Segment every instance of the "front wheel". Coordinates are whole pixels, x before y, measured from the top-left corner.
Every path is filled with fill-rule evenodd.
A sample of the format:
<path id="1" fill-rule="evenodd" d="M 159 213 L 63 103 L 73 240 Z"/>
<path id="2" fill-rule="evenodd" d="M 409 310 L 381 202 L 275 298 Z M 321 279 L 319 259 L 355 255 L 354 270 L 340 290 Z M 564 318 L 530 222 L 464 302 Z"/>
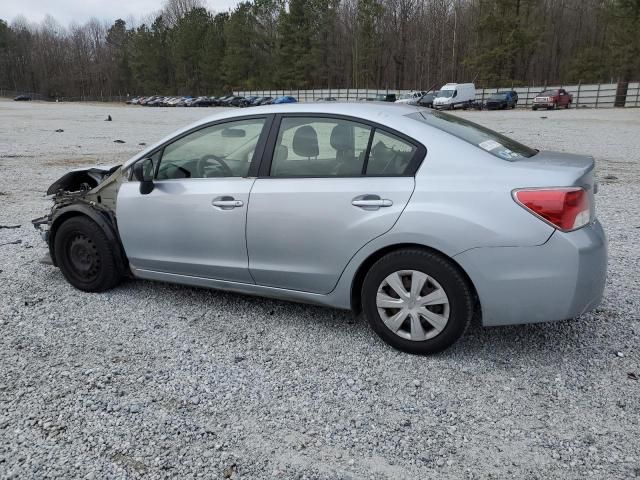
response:
<path id="1" fill-rule="evenodd" d="M 57 263 L 67 281 L 80 290 L 91 292 L 97 292 L 107 290 L 120 283 L 122 276 L 116 261 L 117 247 L 110 243 L 101 227 L 87 217 L 73 217 L 63 222 L 56 232 L 54 240 L 54 250 Z"/>
<path id="2" fill-rule="evenodd" d="M 414 354 L 431 354 L 444 350 L 454 343 L 463 333 L 473 314 L 473 297 L 472 290 L 464 276 L 452 262 L 435 253 L 417 249 L 407 249 L 393 252 L 384 256 L 373 265 L 365 277 L 361 293 L 364 314 L 374 331 L 387 343 L 397 349 Z"/>

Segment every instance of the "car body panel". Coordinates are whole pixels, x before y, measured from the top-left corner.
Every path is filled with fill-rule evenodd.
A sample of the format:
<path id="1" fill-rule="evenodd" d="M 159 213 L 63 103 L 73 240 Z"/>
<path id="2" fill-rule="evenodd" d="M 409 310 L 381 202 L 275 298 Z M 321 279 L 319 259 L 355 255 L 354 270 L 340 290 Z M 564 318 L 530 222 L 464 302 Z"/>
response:
<path id="1" fill-rule="evenodd" d="M 252 189 L 247 219 L 247 241 L 249 256 L 249 268 L 256 283 L 260 285 L 328 294 L 333 289 L 349 260 L 363 245 L 389 230 L 399 218 L 413 191 L 414 181 L 412 177 L 381 178 L 377 177 L 354 177 L 350 178 L 258 178 Z M 377 195 L 392 202 L 391 206 L 368 210 L 352 205 L 352 200 L 365 195 Z"/>
<path id="2" fill-rule="evenodd" d="M 563 320 L 578 316 L 598 305 L 602 297 L 606 277 L 607 257 L 607 241 L 599 221 L 594 221 L 589 225 L 576 231 L 564 233 L 557 230 L 543 246 L 521 247 L 475 248 L 453 257 L 469 276 L 476 288 L 482 308 L 483 324 L 489 326 Z"/>
<path id="3" fill-rule="evenodd" d="M 150 194 L 141 195 L 138 182 L 124 182 L 119 191 L 116 212 L 120 236 L 132 269 L 144 269 L 173 274 L 190 275 L 241 282 L 252 282 L 248 269 L 245 235 L 246 206 L 249 200 L 249 193 L 255 179 L 234 177 L 229 178 L 179 179 L 154 181 L 155 187 Z M 229 210 L 214 207 L 211 201 L 220 196 L 229 196 L 242 202 L 243 206 Z"/>

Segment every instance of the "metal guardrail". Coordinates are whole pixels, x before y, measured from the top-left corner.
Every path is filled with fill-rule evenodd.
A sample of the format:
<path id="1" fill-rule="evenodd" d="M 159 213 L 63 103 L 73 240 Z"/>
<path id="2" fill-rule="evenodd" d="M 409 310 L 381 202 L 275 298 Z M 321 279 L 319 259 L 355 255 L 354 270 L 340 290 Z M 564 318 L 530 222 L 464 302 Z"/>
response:
<path id="1" fill-rule="evenodd" d="M 531 106 L 536 95 L 547 89 L 563 88 L 574 97 L 570 108 L 612 108 L 616 102 L 618 83 L 604 84 L 551 85 L 543 86 L 488 88 L 482 88 L 476 89 L 476 100 L 482 101 L 488 96 L 498 91 L 515 90 L 519 96 L 518 107 L 527 108 Z M 302 102 L 318 101 L 317 99 L 330 97 L 340 101 L 355 101 L 366 98 L 371 98 L 380 94 L 394 93 L 399 96 L 412 90 L 376 89 L 346 89 L 283 89 L 261 90 L 235 90 L 233 94 L 244 96 L 267 96 L 276 97 L 286 95 L 290 95 Z M 629 82 L 625 100 L 624 107 L 640 107 L 640 82 Z"/>

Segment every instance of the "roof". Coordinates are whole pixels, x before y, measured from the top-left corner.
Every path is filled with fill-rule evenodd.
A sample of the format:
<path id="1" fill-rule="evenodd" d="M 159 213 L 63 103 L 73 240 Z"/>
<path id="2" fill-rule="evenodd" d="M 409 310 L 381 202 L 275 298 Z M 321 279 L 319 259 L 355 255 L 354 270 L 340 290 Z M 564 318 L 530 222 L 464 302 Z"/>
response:
<path id="1" fill-rule="evenodd" d="M 358 117 L 366 120 L 379 121 L 384 118 L 400 117 L 417 112 L 419 107 L 388 102 L 316 102 L 281 104 L 252 107 L 230 110 L 226 109 L 215 114 L 204 118 L 196 123 L 203 124 L 220 119 L 244 116 L 265 114 L 288 113 L 331 114 L 344 115 Z"/>

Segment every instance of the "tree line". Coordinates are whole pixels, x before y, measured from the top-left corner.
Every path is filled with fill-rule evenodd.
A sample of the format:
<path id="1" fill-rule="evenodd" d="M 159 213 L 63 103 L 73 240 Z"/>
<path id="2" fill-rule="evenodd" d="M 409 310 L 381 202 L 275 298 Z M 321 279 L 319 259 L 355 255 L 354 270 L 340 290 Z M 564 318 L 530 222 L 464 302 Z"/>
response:
<path id="1" fill-rule="evenodd" d="M 134 94 L 222 94 L 234 89 L 301 88 L 355 88 L 424 89 L 452 81 L 473 81 L 479 86 L 494 86 L 635 80 L 640 78 L 640 0 L 253 0 L 242 2 L 228 12 L 211 12 L 198 0 L 168 0 L 160 12 L 150 14 L 147 20 L 131 26 L 120 18 L 110 25 L 95 19 L 81 25 L 73 23 L 65 28 L 50 17 L 35 25 L 19 17 L 10 24 L 0 18 L 0 88 L 40 93 L 48 97 L 108 96 Z"/>

